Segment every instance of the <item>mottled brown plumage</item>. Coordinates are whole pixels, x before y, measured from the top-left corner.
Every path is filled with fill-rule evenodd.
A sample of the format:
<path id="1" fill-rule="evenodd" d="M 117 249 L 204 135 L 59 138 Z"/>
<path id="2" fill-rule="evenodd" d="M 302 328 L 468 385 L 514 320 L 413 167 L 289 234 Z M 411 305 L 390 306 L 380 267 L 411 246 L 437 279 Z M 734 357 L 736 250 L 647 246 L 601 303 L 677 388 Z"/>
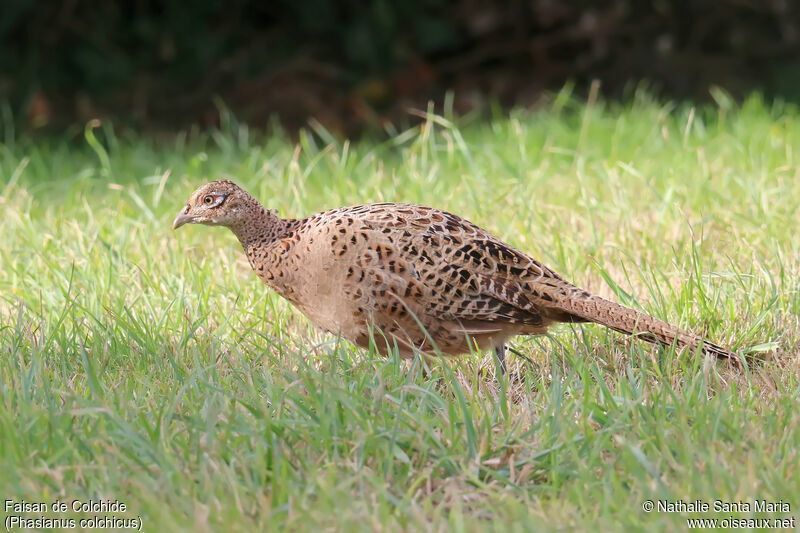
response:
<path id="1" fill-rule="evenodd" d="M 624 333 L 635 334 L 647 341 L 695 349 L 702 344 L 703 352 L 738 363 L 740 356 L 663 321 L 592 294 L 573 285 L 542 264 L 466 220 L 435 208 L 404 204 L 384 203 L 345 207 L 316 214 L 304 219 L 280 219 L 230 180 L 219 180 L 200 187 L 174 221 L 174 229 L 188 222 L 227 226 L 236 234 L 254 271 L 264 282 L 297 307 L 314 324 L 366 348 L 372 331 L 377 348 L 383 352 L 395 348 L 406 357 L 417 351 L 453 354 L 468 352 L 473 342 L 481 349 L 496 348 L 502 365 L 503 341 L 516 334 L 543 334 L 553 322 L 595 322 Z"/>

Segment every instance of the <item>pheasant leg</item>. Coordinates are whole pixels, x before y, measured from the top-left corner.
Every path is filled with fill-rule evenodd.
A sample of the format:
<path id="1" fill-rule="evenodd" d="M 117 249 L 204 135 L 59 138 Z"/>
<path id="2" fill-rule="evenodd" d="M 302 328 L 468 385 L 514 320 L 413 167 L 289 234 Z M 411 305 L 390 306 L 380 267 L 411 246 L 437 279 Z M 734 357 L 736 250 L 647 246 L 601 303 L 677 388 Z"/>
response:
<path id="1" fill-rule="evenodd" d="M 499 367 L 502 374 L 506 374 L 505 351 L 505 344 L 501 344 L 495 348 L 495 355 L 499 364 Z"/>

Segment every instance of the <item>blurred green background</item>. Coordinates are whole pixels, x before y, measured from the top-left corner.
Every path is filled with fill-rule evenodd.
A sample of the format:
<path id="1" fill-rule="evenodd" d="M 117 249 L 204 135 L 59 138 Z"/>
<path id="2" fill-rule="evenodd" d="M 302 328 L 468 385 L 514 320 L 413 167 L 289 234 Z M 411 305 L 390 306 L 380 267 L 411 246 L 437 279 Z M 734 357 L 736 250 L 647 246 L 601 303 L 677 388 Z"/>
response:
<path id="1" fill-rule="evenodd" d="M 497 106 L 534 106 L 548 90 L 574 82 L 579 91 L 598 78 L 605 97 L 625 96 L 632 84 L 647 80 L 650 91 L 668 98 L 709 99 L 709 87 L 720 86 L 737 97 L 755 90 L 796 101 L 800 79 L 800 8 L 791 0 L 569 0 L 518 0 L 491 2 L 472 0 L 341 1 L 167 0 L 3 0 L 0 4 L 0 100 L 4 125 L 33 131 L 60 132 L 95 118 L 114 117 L 115 123 L 142 129 L 170 130 L 196 124 L 215 127 L 223 104 L 242 120 L 259 127 L 277 118 L 290 130 L 305 126 L 313 116 L 332 132 L 348 135 L 413 120 L 408 108 L 424 109 L 428 101 L 444 102 L 448 90 L 455 96 L 448 102 L 456 113 L 489 112 Z"/>

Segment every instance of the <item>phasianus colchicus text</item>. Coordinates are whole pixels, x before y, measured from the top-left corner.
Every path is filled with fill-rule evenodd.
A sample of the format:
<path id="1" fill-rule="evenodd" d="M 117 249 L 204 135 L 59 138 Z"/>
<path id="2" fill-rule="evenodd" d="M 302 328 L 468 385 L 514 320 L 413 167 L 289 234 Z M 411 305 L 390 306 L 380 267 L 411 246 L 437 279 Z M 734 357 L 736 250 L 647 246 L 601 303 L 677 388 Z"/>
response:
<path id="1" fill-rule="evenodd" d="M 281 219 L 230 180 L 216 180 L 197 189 L 173 222 L 173 229 L 190 222 L 229 227 L 239 240 L 255 273 L 269 286 L 299 309 L 315 325 L 367 348 L 372 337 L 379 352 L 395 349 L 405 357 L 415 352 L 452 354 L 467 353 L 474 344 L 482 350 L 494 348 L 504 370 L 504 341 L 517 334 L 543 334 L 553 322 L 595 322 L 654 343 L 684 347 L 738 363 L 740 356 L 668 323 L 590 293 L 575 286 L 544 265 L 461 217 L 430 207 L 393 203 L 366 204 L 330 210 L 302 219 Z"/>

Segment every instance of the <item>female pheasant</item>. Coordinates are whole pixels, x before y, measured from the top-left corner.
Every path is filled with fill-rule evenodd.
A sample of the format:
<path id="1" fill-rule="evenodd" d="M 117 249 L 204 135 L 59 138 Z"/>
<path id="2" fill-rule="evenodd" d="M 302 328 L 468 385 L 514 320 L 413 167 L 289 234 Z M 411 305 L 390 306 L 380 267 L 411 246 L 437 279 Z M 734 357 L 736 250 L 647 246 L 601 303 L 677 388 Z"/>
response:
<path id="1" fill-rule="evenodd" d="M 483 350 L 493 347 L 504 370 L 504 341 L 517 334 L 543 334 L 553 322 L 595 322 L 627 334 L 635 334 L 648 342 L 685 347 L 739 364 L 740 356 L 661 320 L 594 295 L 570 283 L 544 265 L 461 217 L 433 208 L 407 204 L 381 203 L 339 208 L 300 219 L 281 219 L 230 180 L 218 180 L 198 188 L 172 223 L 175 230 L 188 222 L 229 227 L 239 240 L 255 273 L 269 286 L 294 305 L 316 325 L 365 348 L 372 338 L 381 353 L 396 349 L 403 357 L 415 352 L 456 354 L 468 352 L 473 344 Z"/>

